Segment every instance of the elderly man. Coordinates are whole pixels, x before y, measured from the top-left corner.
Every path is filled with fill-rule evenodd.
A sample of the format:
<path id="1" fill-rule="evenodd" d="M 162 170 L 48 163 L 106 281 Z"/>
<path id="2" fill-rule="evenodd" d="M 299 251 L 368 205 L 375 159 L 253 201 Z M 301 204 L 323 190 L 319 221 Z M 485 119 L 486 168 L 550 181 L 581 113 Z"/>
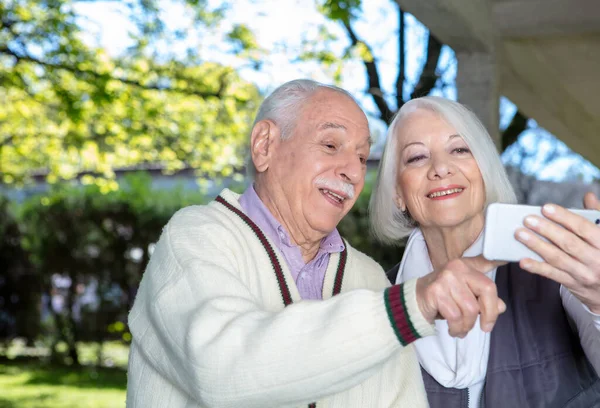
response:
<path id="1" fill-rule="evenodd" d="M 452 261 L 428 277 L 389 287 L 384 271 L 373 260 L 352 248 L 336 231 L 337 224 L 352 207 L 364 184 L 370 140 L 367 118 L 352 97 L 344 90 L 307 80 L 295 80 L 278 87 L 262 104 L 251 132 L 250 148 L 255 181 L 241 196 L 226 189 L 209 205 L 185 208 L 174 215 L 163 231 L 143 278 L 129 320 L 133 340 L 130 351 L 127 402 L 129 407 L 358 407 L 425 407 L 427 402 L 412 342 L 434 332 L 432 324 L 436 317 L 447 318 L 452 335 L 465 336 L 480 313 L 482 325 L 492 325 L 505 305 L 498 299 L 493 282 L 481 274 L 494 266 L 480 258 Z"/>

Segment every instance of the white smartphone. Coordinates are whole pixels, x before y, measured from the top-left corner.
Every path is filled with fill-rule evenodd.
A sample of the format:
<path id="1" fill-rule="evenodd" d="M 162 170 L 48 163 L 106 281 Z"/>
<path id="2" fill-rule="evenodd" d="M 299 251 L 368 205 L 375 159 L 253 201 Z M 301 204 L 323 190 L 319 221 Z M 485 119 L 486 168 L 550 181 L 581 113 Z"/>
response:
<path id="1" fill-rule="evenodd" d="M 486 259 L 491 260 L 517 262 L 524 258 L 529 258 L 542 261 L 541 257 L 516 239 L 514 235 L 516 230 L 524 226 L 523 222 L 525 217 L 532 215 L 543 216 L 541 212 L 541 207 L 535 206 L 495 203 L 491 203 L 486 210 L 483 255 Z M 574 213 L 580 215 L 594 223 L 600 227 L 600 211 L 593 210 L 569 209 Z"/>

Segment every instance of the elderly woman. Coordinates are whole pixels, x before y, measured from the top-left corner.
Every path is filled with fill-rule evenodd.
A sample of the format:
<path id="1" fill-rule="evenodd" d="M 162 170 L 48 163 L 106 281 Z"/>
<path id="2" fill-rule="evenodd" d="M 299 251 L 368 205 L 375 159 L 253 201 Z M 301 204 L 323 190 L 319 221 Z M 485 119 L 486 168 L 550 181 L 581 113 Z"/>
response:
<path id="1" fill-rule="evenodd" d="M 507 311 L 499 317 L 493 332 L 489 333 L 476 325 L 462 340 L 449 336 L 447 321 L 436 320 L 437 335 L 415 342 L 430 405 L 435 407 L 600 407 L 600 300 L 600 228 L 556 205 L 548 205 L 543 208 L 546 218 L 534 217 L 526 219 L 526 225 L 550 241 L 541 240 L 527 230 L 518 231 L 518 239 L 543 257 L 548 262 L 539 262 L 529 259 L 501 266 L 486 275 L 496 282 L 498 294 L 506 303 Z M 391 273 L 397 273 L 396 282 L 427 275 L 452 259 L 481 255 L 486 206 L 493 202 L 515 203 L 515 196 L 490 136 L 475 115 L 461 104 L 436 97 L 424 97 L 405 103 L 391 124 L 376 186 L 371 200 L 371 220 L 374 233 L 383 242 L 394 243 L 409 236 L 403 258 Z M 477 300 L 473 298 L 473 307 L 455 311 L 457 317 L 477 313 Z M 599 207 L 596 197 L 590 194 L 586 196 L 586 207 Z"/>

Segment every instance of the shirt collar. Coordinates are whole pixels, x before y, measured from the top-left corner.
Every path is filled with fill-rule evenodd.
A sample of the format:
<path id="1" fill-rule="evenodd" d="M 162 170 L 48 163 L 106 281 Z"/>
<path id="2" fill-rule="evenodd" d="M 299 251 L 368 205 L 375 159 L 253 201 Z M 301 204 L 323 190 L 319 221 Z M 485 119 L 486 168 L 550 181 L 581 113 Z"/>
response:
<path id="1" fill-rule="evenodd" d="M 296 246 L 292 242 L 286 230 L 272 214 L 264 204 L 256 192 L 253 185 L 250 185 L 240 197 L 239 201 L 242 208 L 248 217 L 272 240 L 276 243 L 278 247 L 285 245 L 289 247 Z M 337 229 L 335 229 L 320 241 L 320 249 L 325 252 L 329 253 L 342 252 L 345 247 L 342 239 Z"/>

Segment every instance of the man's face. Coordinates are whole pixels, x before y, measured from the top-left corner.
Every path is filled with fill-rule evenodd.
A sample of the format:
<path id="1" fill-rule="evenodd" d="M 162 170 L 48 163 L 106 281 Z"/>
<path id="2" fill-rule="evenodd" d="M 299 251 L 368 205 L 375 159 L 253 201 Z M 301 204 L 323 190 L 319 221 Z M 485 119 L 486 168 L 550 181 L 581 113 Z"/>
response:
<path id="1" fill-rule="evenodd" d="M 456 130 L 436 114 L 426 110 L 418 110 L 407 117 L 399 127 L 398 138 L 398 165 L 397 184 L 398 204 L 404 211 L 405 207 L 422 228 L 452 228 L 467 224 L 475 230 L 483 228 L 483 214 L 485 199 L 485 189 L 482 177 L 477 163 L 465 141 L 457 134 Z"/>
<path id="2" fill-rule="evenodd" d="M 261 181 L 262 186 L 268 193 L 267 206 L 294 237 L 300 234 L 306 237 L 322 237 L 333 231 L 339 222 L 348 212 L 356 201 L 364 185 L 366 170 L 366 163 L 370 150 L 370 137 L 367 119 L 358 106 L 347 96 L 331 90 L 321 89 L 314 94 L 298 114 L 295 127 L 289 139 L 275 141 L 273 155 Z"/>

